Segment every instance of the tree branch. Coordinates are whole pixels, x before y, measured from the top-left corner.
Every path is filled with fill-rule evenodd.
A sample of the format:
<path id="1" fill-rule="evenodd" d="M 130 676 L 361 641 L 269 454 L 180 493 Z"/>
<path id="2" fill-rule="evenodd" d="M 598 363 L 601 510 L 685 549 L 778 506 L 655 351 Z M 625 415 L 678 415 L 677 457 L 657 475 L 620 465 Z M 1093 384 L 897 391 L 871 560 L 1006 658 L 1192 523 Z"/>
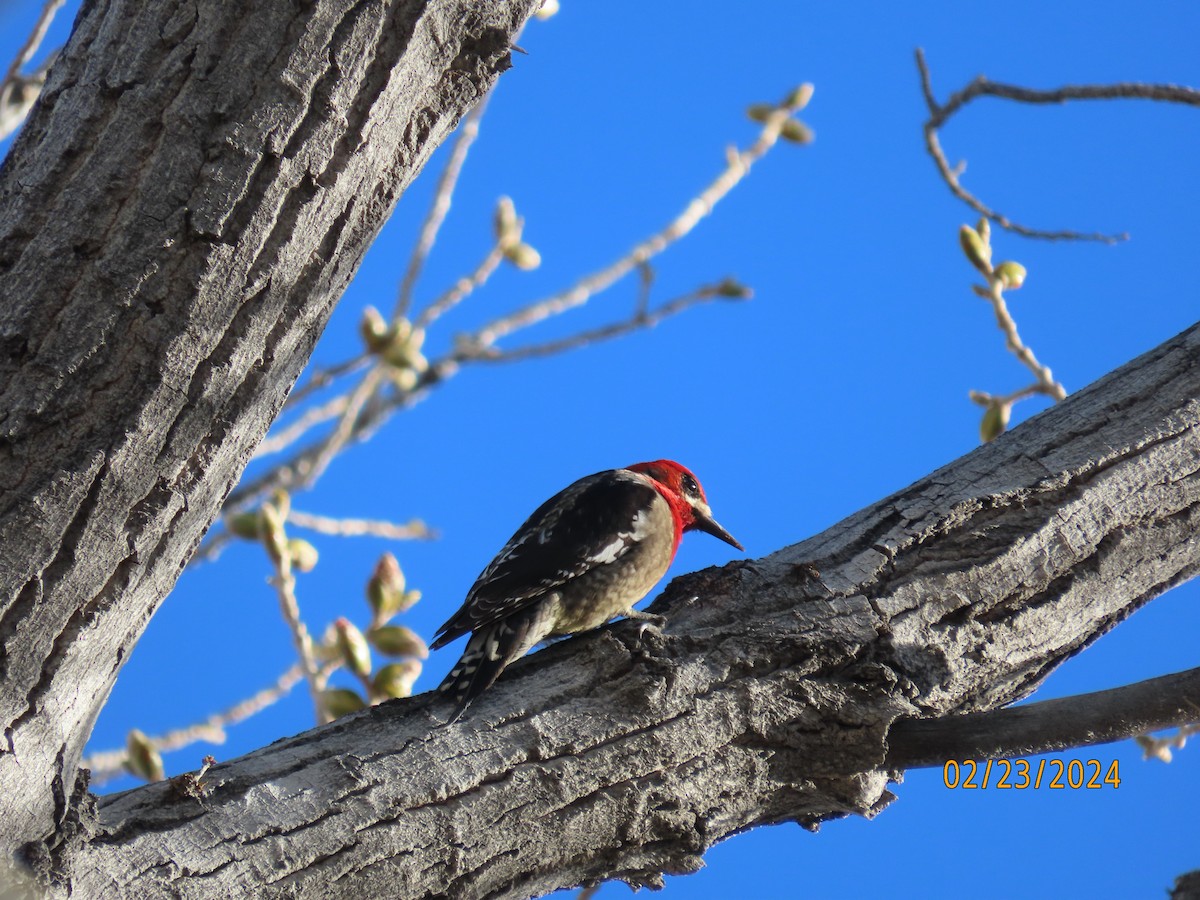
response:
<path id="1" fill-rule="evenodd" d="M 85 740 L 124 660 L 207 528 L 302 368 L 332 309 L 395 202 L 435 147 L 510 63 L 510 40 L 538 0 L 312 0 L 266 0 L 240 8 L 236 17 L 218 0 L 114 0 L 84 4 L 36 107 L 0 170 L 0 639 L 0 858 L 23 850 L 29 859 L 71 852 L 61 825 L 83 793 L 77 766 Z"/>
<path id="2" fill-rule="evenodd" d="M 887 763 L 897 769 L 941 766 L 946 760 L 1001 758 L 1039 754 L 1123 740 L 1155 730 L 1186 724 L 1200 718 L 1200 667 L 1114 689 L 975 714 L 897 721 L 889 733 Z"/>
<path id="3" fill-rule="evenodd" d="M 927 150 L 951 192 L 977 212 L 1000 226 L 1023 236 L 1051 240 L 1074 240 L 1097 241 L 1111 244 L 1128 239 L 1128 234 L 1110 235 L 1063 230 L 1051 231 L 1029 228 L 990 208 L 962 186 L 956 169 L 950 166 L 938 139 L 938 132 L 952 116 L 975 99 L 987 96 L 1030 104 L 1059 104 L 1076 100 L 1140 99 L 1200 106 L 1200 90 L 1180 85 L 1136 83 L 1125 82 L 1107 85 L 1069 85 L 1049 90 L 1037 90 L 992 81 L 981 75 L 961 90 L 952 94 L 944 105 L 938 102 L 932 88 L 930 73 L 922 50 L 918 48 L 915 53 L 923 93 L 930 115 L 923 127 Z"/>
<path id="4" fill-rule="evenodd" d="M 801 544 L 765 557 L 677 578 L 650 609 L 669 616 L 662 638 L 639 637 L 635 624 L 621 624 L 560 642 L 515 665 L 453 726 L 448 705 L 434 693 L 385 704 L 214 768 L 203 810 L 156 784 L 102 800 L 97 836 L 83 848 L 71 886 L 84 895 L 143 896 L 169 881 L 171 890 L 218 897 L 248 879 L 295 897 L 426 895 L 521 897 L 612 878 L 656 886 L 664 873 L 693 872 L 712 843 L 755 825 L 794 821 L 808 827 L 849 812 L 873 817 L 891 800 L 889 743 L 915 720 L 989 711 L 1028 695 L 1050 671 L 1158 594 L 1200 571 L 1200 325 L 966 456 Z"/>

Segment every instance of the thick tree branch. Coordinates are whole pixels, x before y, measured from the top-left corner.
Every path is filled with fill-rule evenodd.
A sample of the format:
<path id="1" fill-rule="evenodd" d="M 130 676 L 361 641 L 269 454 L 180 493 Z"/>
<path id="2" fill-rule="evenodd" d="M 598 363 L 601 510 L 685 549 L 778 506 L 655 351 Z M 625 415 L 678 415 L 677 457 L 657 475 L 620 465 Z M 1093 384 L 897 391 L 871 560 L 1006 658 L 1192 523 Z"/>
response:
<path id="1" fill-rule="evenodd" d="M 142 896 L 168 890 L 199 897 L 223 895 L 248 882 L 291 897 L 372 896 L 522 897 L 614 877 L 652 886 L 665 874 L 694 871 L 713 842 L 755 825 L 794 821 L 809 827 L 847 813 L 875 815 L 888 803 L 895 767 L 886 754 L 897 721 L 991 710 L 1029 694 L 1049 672 L 1159 593 L 1200 571 L 1200 325 L 967 456 L 801 544 L 763 558 L 677 578 L 651 609 L 670 617 L 662 639 L 638 637 L 635 625 L 619 625 L 559 643 L 515 666 L 453 726 L 447 704 L 431 694 L 379 706 L 219 766 L 208 774 L 214 789 L 201 805 L 156 784 L 102 801 L 96 835 L 81 849 L 70 885 L 84 895 Z"/>
<path id="2" fill-rule="evenodd" d="M 1117 741 L 1200 719 L 1200 667 L 1119 688 L 982 713 L 898 721 L 889 733 L 887 763 L 897 769 L 941 766 L 946 760 L 1001 758 L 1032 755 Z"/>
<path id="3" fill-rule="evenodd" d="M 38 857 L 43 837 L 62 832 L 74 801 L 79 753 L 121 664 L 213 518 L 305 362 L 335 302 L 397 199 L 437 144 L 509 64 L 509 41 L 538 0 L 268 0 L 236 7 L 213 0 L 115 0 L 85 4 L 33 113 L 0 171 L 0 554 L 0 850 Z"/>

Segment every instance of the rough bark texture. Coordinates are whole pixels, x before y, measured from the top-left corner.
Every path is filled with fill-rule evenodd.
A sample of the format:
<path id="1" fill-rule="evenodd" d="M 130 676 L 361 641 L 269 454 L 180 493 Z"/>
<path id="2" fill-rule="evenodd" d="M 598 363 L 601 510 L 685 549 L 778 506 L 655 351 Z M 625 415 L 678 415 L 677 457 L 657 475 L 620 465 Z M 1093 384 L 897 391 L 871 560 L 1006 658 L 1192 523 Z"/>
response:
<path id="1" fill-rule="evenodd" d="M 383 705 L 213 768 L 210 795 L 201 802 L 160 783 L 103 800 L 69 878 L 85 897 L 219 897 L 247 890 L 287 897 L 522 897 L 608 877 L 655 885 L 663 872 L 690 873 L 713 842 L 754 825 L 792 821 L 808 826 L 849 813 L 873 816 L 889 802 L 888 730 L 902 717 L 938 717 L 990 709 L 1025 696 L 1057 665 L 1200 566 L 1200 325 L 1008 434 L 808 541 L 770 556 L 676 579 L 653 608 L 671 619 L 662 638 L 636 639 L 636 625 L 619 625 L 554 645 L 514 667 L 453 726 L 443 726 L 451 704 L 429 695 Z"/>
<path id="2" fill-rule="evenodd" d="M 93 0 L 85 4 L 37 107 L 0 173 L 0 729 L 0 859 L 18 849 L 43 866 L 58 865 L 52 847 L 67 838 L 79 753 L 121 664 L 201 537 L 285 397 L 369 242 L 430 152 L 508 64 L 510 40 L 538 0 Z"/>

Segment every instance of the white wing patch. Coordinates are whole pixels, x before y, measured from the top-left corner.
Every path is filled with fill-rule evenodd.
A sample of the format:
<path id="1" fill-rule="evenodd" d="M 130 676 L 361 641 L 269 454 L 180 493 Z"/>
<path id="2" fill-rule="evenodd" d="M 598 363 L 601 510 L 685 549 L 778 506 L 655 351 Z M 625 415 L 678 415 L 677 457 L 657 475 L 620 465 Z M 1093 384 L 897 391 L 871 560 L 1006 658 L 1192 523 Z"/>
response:
<path id="1" fill-rule="evenodd" d="M 631 524 L 631 530 L 626 532 L 620 532 L 613 541 L 599 550 L 596 554 L 591 557 L 591 562 L 595 565 L 601 565 L 613 563 L 627 552 L 631 546 L 644 539 L 647 533 L 647 516 L 645 510 L 638 510 Z"/>

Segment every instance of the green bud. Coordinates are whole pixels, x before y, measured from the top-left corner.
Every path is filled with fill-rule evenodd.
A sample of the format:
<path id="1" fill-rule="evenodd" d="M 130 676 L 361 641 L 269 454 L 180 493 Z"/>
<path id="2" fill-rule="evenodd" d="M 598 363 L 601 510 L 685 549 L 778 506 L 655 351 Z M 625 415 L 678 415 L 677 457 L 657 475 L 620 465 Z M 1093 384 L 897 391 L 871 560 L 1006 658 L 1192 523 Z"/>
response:
<path id="1" fill-rule="evenodd" d="M 294 537 L 287 542 L 288 552 L 292 567 L 301 572 L 310 572 L 317 564 L 319 557 L 317 549 L 308 541 Z"/>
<path id="2" fill-rule="evenodd" d="M 401 698 L 411 696 L 413 687 L 422 670 L 422 664 L 413 658 L 399 662 L 389 664 L 379 669 L 373 681 L 373 691 L 376 695 L 387 698 Z"/>
<path id="3" fill-rule="evenodd" d="M 994 276 L 1000 283 L 1004 289 L 1017 290 L 1023 285 L 1027 273 L 1025 267 L 1015 261 L 1004 261 L 994 268 Z"/>
<path id="4" fill-rule="evenodd" d="M 342 688 L 334 688 L 321 691 L 321 702 L 328 715 L 335 719 L 356 712 L 365 708 L 366 704 L 362 697 L 355 691 Z"/>
<path id="5" fill-rule="evenodd" d="M 989 244 L 983 239 L 979 233 L 967 225 L 961 225 L 959 233 L 960 243 L 964 253 L 973 266 L 983 274 L 988 275 L 992 274 L 991 259 L 991 249 Z"/>
<path id="6" fill-rule="evenodd" d="M 511 198 L 503 196 L 498 200 L 493 219 L 494 234 L 497 242 L 503 246 L 509 246 L 519 242 L 521 234 L 521 224 L 515 210 L 515 206 Z"/>
<path id="7" fill-rule="evenodd" d="M 262 540 L 269 557 L 278 565 L 285 558 L 290 559 L 287 536 L 284 527 L 284 518 L 279 509 L 272 503 L 264 503 L 260 510 L 262 531 Z"/>
<path id="8" fill-rule="evenodd" d="M 261 536 L 261 523 L 259 511 L 239 513 L 226 517 L 225 524 L 230 533 L 240 538 L 248 540 L 259 540 Z"/>
<path id="9" fill-rule="evenodd" d="M 421 351 L 425 334 L 422 328 L 408 333 L 408 329 L 404 329 L 404 337 L 397 335 L 381 354 L 384 361 L 397 368 L 407 368 L 418 372 L 422 372 L 428 369 L 428 363 Z"/>
<path id="10" fill-rule="evenodd" d="M 990 245 L 990 220 L 985 216 L 979 219 L 975 229 L 985 244 Z"/>
<path id="11" fill-rule="evenodd" d="M 766 123 L 772 114 L 778 109 L 770 104 L 757 103 L 747 107 L 747 115 L 752 120 L 759 123 Z"/>
<path id="12" fill-rule="evenodd" d="M 371 305 L 364 309 L 362 318 L 360 322 L 360 332 L 367 350 L 373 354 L 379 354 L 387 347 L 392 336 L 392 329 L 379 311 Z"/>
<path id="13" fill-rule="evenodd" d="M 382 555 L 366 585 L 366 596 L 373 612 L 373 622 L 384 623 L 396 614 L 404 611 L 410 607 L 415 600 L 410 602 L 410 596 L 405 590 L 406 584 L 404 576 L 396 557 L 389 552 Z"/>
<path id="14" fill-rule="evenodd" d="M 428 657 L 428 649 L 425 643 L 417 634 L 407 627 L 398 625 L 382 625 L 369 629 L 367 636 L 369 641 L 381 652 L 389 656 L 406 656 L 424 659 Z"/>
<path id="15" fill-rule="evenodd" d="M 723 298 L 740 299 L 749 299 L 753 297 L 753 293 L 752 289 L 732 278 L 726 278 L 716 286 L 715 295 Z"/>
<path id="16" fill-rule="evenodd" d="M 410 368 L 391 369 L 388 375 L 393 384 L 402 392 L 408 392 L 413 390 L 419 382 L 419 374 Z"/>
<path id="17" fill-rule="evenodd" d="M 505 258 L 517 268 L 523 271 L 533 270 L 540 266 L 541 258 L 537 250 L 530 245 L 523 243 L 514 243 L 504 251 Z"/>
<path id="18" fill-rule="evenodd" d="M 794 112 L 803 109 L 810 101 L 814 91 L 814 86 L 810 83 L 804 83 L 793 89 L 783 100 L 782 106 Z"/>
<path id="19" fill-rule="evenodd" d="M 780 137 L 787 141 L 801 145 L 811 144 L 814 139 L 814 135 L 812 130 L 798 120 L 789 118 L 783 122 L 780 131 Z"/>
<path id="20" fill-rule="evenodd" d="M 993 440 L 1006 430 L 1009 423 L 1011 411 L 1011 404 L 995 402 L 989 405 L 982 418 L 980 426 L 980 435 L 982 443 L 987 443 Z"/>
<path id="21" fill-rule="evenodd" d="M 321 663 L 332 663 L 342 661 L 342 655 L 338 643 L 338 631 L 334 624 L 330 623 L 326 629 L 320 641 L 314 644 L 314 655 Z"/>
<path id="22" fill-rule="evenodd" d="M 351 672 L 357 676 L 364 677 L 370 674 L 372 666 L 370 648 L 361 631 L 343 616 L 335 621 L 337 645 L 342 661 Z"/>
<path id="23" fill-rule="evenodd" d="M 134 775 L 148 782 L 159 781 L 165 779 L 165 774 L 161 754 L 147 736 L 138 729 L 132 729 L 127 736 L 127 755 L 125 764 L 127 769 Z"/>

